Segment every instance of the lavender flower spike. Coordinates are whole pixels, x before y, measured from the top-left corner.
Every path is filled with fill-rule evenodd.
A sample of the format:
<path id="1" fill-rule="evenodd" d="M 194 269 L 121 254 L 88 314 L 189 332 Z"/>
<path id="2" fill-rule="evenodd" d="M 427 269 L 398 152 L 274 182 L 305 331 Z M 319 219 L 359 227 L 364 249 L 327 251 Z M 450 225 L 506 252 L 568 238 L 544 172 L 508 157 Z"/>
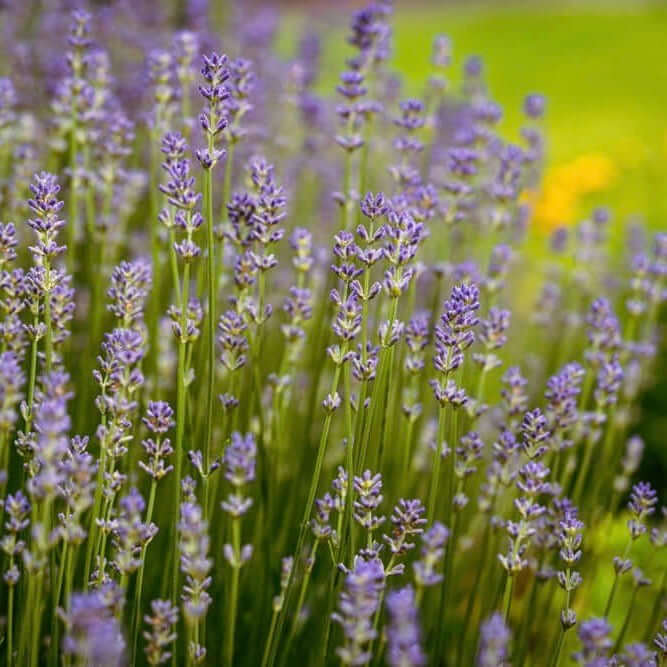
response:
<path id="1" fill-rule="evenodd" d="M 391 667 L 418 667 L 426 664 L 426 657 L 421 647 L 421 634 L 418 621 L 418 617 L 414 589 L 410 585 L 397 591 L 393 591 L 387 596 L 386 603 L 389 614 L 390 621 L 386 631 L 388 644 L 387 655 L 387 660 Z"/>

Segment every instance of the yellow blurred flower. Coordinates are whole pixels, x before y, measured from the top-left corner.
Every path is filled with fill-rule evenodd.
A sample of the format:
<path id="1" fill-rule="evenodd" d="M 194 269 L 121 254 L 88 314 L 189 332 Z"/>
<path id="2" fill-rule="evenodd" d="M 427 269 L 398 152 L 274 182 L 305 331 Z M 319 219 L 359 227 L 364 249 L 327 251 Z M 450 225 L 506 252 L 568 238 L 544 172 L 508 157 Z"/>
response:
<path id="1" fill-rule="evenodd" d="M 598 153 L 583 154 L 569 162 L 549 168 L 546 172 L 542 190 L 538 192 L 524 192 L 522 200 L 533 205 L 534 220 L 542 229 L 549 230 L 564 224 L 571 224 L 574 220 L 580 198 L 586 195 L 603 190 L 613 183 L 617 175 L 616 164 L 606 155 Z"/>

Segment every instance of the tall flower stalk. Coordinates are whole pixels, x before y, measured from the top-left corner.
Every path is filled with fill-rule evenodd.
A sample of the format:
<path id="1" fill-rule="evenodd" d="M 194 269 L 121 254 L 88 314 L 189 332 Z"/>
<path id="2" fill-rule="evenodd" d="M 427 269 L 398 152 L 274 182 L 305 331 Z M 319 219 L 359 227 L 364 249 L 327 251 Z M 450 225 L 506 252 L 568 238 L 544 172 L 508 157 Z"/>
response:
<path id="1" fill-rule="evenodd" d="M 210 56 L 205 56 L 201 73 L 205 83 L 199 89 L 207 104 L 200 115 L 200 123 L 207 141 L 206 147 L 197 151 L 196 155 L 204 171 L 203 204 L 203 212 L 206 223 L 207 281 L 208 306 L 207 319 L 207 388 L 205 430 L 204 465 L 206 470 L 210 467 L 213 430 L 213 409 L 215 392 L 216 360 L 215 348 L 216 342 L 215 335 L 218 276 L 216 268 L 215 223 L 213 216 L 213 170 L 219 161 L 225 157 L 225 151 L 218 147 L 219 137 L 228 125 L 224 104 L 230 94 L 228 88 L 224 85 L 230 76 L 227 57 L 213 52 Z M 205 476 L 203 508 L 206 516 L 208 509 L 208 480 Z"/>

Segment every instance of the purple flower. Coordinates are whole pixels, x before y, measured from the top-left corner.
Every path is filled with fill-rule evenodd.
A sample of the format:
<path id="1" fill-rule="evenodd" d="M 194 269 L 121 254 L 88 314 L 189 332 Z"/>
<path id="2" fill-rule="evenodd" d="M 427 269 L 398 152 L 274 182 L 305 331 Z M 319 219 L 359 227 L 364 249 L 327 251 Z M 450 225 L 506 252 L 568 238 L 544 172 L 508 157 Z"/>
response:
<path id="1" fill-rule="evenodd" d="M 0 270 L 4 269 L 5 265 L 15 260 L 17 255 L 15 250 L 18 244 L 16 229 L 13 223 L 4 223 L 0 222 Z"/>
<path id="2" fill-rule="evenodd" d="M 592 664 L 594 659 L 607 657 L 608 653 L 612 646 L 612 642 L 610 635 L 612 629 L 606 619 L 595 618 L 581 623 L 578 633 L 582 646 L 581 650 L 574 656 L 581 664 Z"/>
<path id="3" fill-rule="evenodd" d="M 227 128 L 228 124 L 226 103 L 230 95 L 229 90 L 225 83 L 230 77 L 227 56 L 214 53 L 203 57 L 204 62 L 201 73 L 205 83 L 199 86 L 200 93 L 206 100 L 207 104 L 199 117 L 201 127 L 208 139 L 208 148 L 196 150 L 196 156 L 204 169 L 212 169 L 220 159 L 224 157 L 225 151 L 215 147 L 217 136 Z"/>
<path id="4" fill-rule="evenodd" d="M 547 401 L 545 413 L 550 430 L 561 439 L 566 430 L 573 426 L 578 417 L 578 410 L 577 399 L 581 390 L 581 383 L 584 373 L 583 369 L 578 363 L 574 362 L 567 365 L 557 374 L 548 379 L 544 397 Z M 560 443 L 561 449 L 570 445 L 562 439 Z"/>
<path id="5" fill-rule="evenodd" d="M 463 361 L 463 352 L 474 342 L 475 336 L 473 330 L 479 322 L 475 312 L 479 309 L 479 290 L 475 284 L 462 283 L 454 286 L 449 299 L 445 301 L 442 315 L 435 329 L 435 355 L 433 361 L 435 368 L 446 377 L 459 367 Z"/>
<path id="6" fill-rule="evenodd" d="M 34 445 L 33 460 L 31 467 L 34 471 L 32 478 L 28 481 L 28 490 L 34 497 L 42 499 L 55 497 L 63 480 L 63 471 L 60 464 L 62 458 L 68 450 L 68 442 L 67 433 L 70 427 L 70 420 L 67 410 L 67 399 L 69 395 L 64 392 L 64 386 L 68 378 L 64 377 L 61 384 L 60 374 L 54 372 L 50 377 L 45 378 L 45 394 L 36 406 L 34 420 L 34 427 L 37 437 Z"/>
<path id="7" fill-rule="evenodd" d="M 167 662 L 172 655 L 168 648 L 177 639 L 177 635 L 172 628 L 178 623 L 179 613 L 177 607 L 172 605 L 171 601 L 156 599 L 151 602 L 151 614 L 143 617 L 149 629 L 143 633 L 146 643 L 145 651 L 149 664 L 158 665 Z"/>
<path id="8" fill-rule="evenodd" d="M 524 413 L 528 400 L 525 389 L 527 385 L 527 381 L 522 375 L 519 367 L 513 366 L 508 369 L 503 376 L 502 381 L 506 388 L 501 390 L 501 394 L 504 400 L 508 414 L 512 417 L 517 417 Z"/>
<path id="9" fill-rule="evenodd" d="M 480 641 L 476 663 L 477 667 L 501 667 L 507 664 L 508 656 L 508 645 L 511 638 L 511 634 L 502 617 L 499 613 L 495 613 L 490 618 L 483 622 L 480 631 Z"/>
<path id="10" fill-rule="evenodd" d="M 110 281 L 111 285 L 107 291 L 107 295 L 111 302 L 107 307 L 112 314 L 121 321 L 124 327 L 130 327 L 142 321 L 145 303 L 152 284 L 152 268 L 150 263 L 142 258 L 132 261 L 123 261 L 113 269 Z"/>
<path id="11" fill-rule="evenodd" d="M 657 648 L 659 652 L 660 658 L 664 661 L 665 657 L 667 657 L 667 618 L 662 621 L 662 632 L 658 632 L 654 640 L 654 644 Z"/>
<path id="12" fill-rule="evenodd" d="M 386 629 L 388 646 L 387 653 L 388 663 L 393 667 L 416 667 L 426 664 L 426 657 L 421 647 L 421 638 L 414 589 L 409 585 L 399 590 L 393 591 L 387 595 L 386 604 L 389 615 L 389 623 Z"/>
<path id="13" fill-rule="evenodd" d="M 174 413 L 169 404 L 163 401 L 152 401 L 148 403 L 146 415 L 142 421 L 152 433 L 164 434 L 174 426 L 174 422 L 173 417 Z"/>
<path id="14" fill-rule="evenodd" d="M 422 541 L 421 558 L 413 563 L 416 584 L 419 587 L 428 587 L 433 586 L 442 581 L 443 575 L 438 573 L 436 569 L 443 559 L 445 551 L 445 546 L 449 537 L 449 531 L 444 525 L 439 522 L 434 522 L 432 526 L 422 536 Z"/>
<path id="15" fill-rule="evenodd" d="M 132 488 L 128 494 L 120 499 L 119 505 L 120 509 L 117 519 L 114 523 L 113 532 L 113 543 L 116 549 L 114 565 L 120 572 L 126 575 L 136 571 L 142 564 L 142 557 L 143 551 L 157 533 L 157 526 L 152 523 L 143 523 L 142 516 L 146 506 L 143 498 L 136 488 Z"/>
<path id="16" fill-rule="evenodd" d="M 332 615 L 332 619 L 341 625 L 344 637 L 344 644 L 335 650 L 344 665 L 363 665 L 370 661 L 372 654 L 369 649 L 369 645 L 378 635 L 373 626 L 373 620 L 380 601 L 380 597 L 385 585 L 384 569 L 380 560 L 376 558 L 367 561 L 357 556 L 354 561 L 353 567 L 346 575 L 343 590 L 339 596 L 338 611 Z"/>
<path id="17" fill-rule="evenodd" d="M 34 180 L 30 187 L 32 198 L 28 200 L 28 205 L 35 217 L 28 219 L 27 224 L 37 234 L 37 244 L 30 249 L 35 257 L 37 264 L 42 265 L 42 262 L 49 262 L 54 258 L 64 253 L 66 248 L 57 244 L 57 237 L 59 232 L 64 226 L 65 222 L 58 216 L 65 203 L 58 199 L 60 188 L 54 175 L 47 172 L 40 172 L 34 176 Z"/>
<path id="18" fill-rule="evenodd" d="M 384 537 L 389 545 L 392 554 L 397 555 L 403 555 L 416 546 L 410 540 L 412 536 L 423 534 L 423 527 L 426 523 L 426 519 L 424 518 L 425 508 L 421 501 L 417 499 L 410 500 L 400 499 L 391 516 L 391 522 L 393 527 L 391 536 L 385 535 Z"/>
<path id="19" fill-rule="evenodd" d="M 385 517 L 374 513 L 379 507 L 383 500 L 382 489 L 382 478 L 380 473 L 373 475 L 370 470 L 366 470 L 362 475 L 354 478 L 354 489 L 357 497 L 353 504 L 354 510 L 353 514 L 358 523 L 364 527 L 370 532 L 372 532 L 385 521 Z"/>
<path id="20" fill-rule="evenodd" d="M 102 667 L 120 667 L 125 661 L 125 643 L 119 621 L 108 604 L 102 591 L 94 591 L 87 593 L 76 593 L 72 595 L 68 612 L 63 614 L 66 630 L 63 642 L 63 651 L 84 663 L 98 665 Z"/>
<path id="21" fill-rule="evenodd" d="M 0 433 L 9 433 L 16 422 L 18 417 L 16 408 L 23 397 L 22 388 L 25 381 L 25 377 L 19 360 L 13 351 L 7 351 L 0 354 Z"/>
<path id="22" fill-rule="evenodd" d="M 544 114 L 546 106 L 546 100 L 544 96 L 540 94 L 531 94 L 525 97 L 523 106 L 524 112 L 529 118 L 536 119 L 541 118 Z"/>
<path id="23" fill-rule="evenodd" d="M 169 439 L 162 436 L 174 426 L 173 416 L 174 412 L 167 402 L 159 401 L 155 402 L 151 401 L 148 405 L 146 414 L 142 421 L 151 433 L 156 434 L 155 438 L 147 438 L 141 442 L 148 456 L 148 462 L 139 461 L 139 466 L 157 482 L 173 469 L 173 465 L 167 465 L 168 458 L 174 452 Z"/>
<path id="24" fill-rule="evenodd" d="M 654 513 L 658 502 L 657 493 L 648 482 L 639 482 L 633 486 L 630 499 L 628 503 L 628 508 L 632 514 L 632 518 L 627 522 L 633 539 L 636 539 L 647 531 L 645 523 L 646 519 Z"/>
<path id="25" fill-rule="evenodd" d="M 208 534 L 208 522 L 204 519 L 201 507 L 193 502 L 182 502 L 180 508 L 180 520 L 178 526 L 180 538 L 179 548 L 180 552 L 180 569 L 185 574 L 186 580 L 182 596 L 184 613 L 189 622 L 197 622 L 205 616 L 212 600 L 207 591 L 211 583 L 210 571 L 214 563 L 208 556 L 210 542 Z"/>
<path id="26" fill-rule="evenodd" d="M 550 433 L 547 420 L 539 408 L 537 408 L 532 411 L 527 412 L 524 416 L 521 426 L 521 431 L 524 451 L 530 459 L 536 459 L 542 457 L 547 450 L 546 444 L 551 434 Z"/>
<path id="27" fill-rule="evenodd" d="M 614 351 L 618 349 L 621 343 L 619 323 L 608 300 L 604 298 L 597 298 L 592 304 L 586 319 L 588 325 L 587 336 L 591 346 L 584 352 L 588 362 L 597 367 L 610 358 Z"/>
<path id="28" fill-rule="evenodd" d="M 237 432 L 232 433 L 231 441 L 225 450 L 223 457 L 223 464 L 225 467 L 225 477 L 233 486 L 237 488 L 241 487 L 255 479 L 255 470 L 256 464 L 257 448 L 254 435 L 252 433 L 248 433 L 244 436 Z"/>
<path id="29" fill-rule="evenodd" d="M 618 394 L 621 388 L 624 375 L 623 369 L 617 357 L 615 355 L 611 360 L 604 363 L 600 366 L 597 377 L 597 384 L 594 395 L 597 403 L 600 408 L 615 404 L 618 398 Z"/>

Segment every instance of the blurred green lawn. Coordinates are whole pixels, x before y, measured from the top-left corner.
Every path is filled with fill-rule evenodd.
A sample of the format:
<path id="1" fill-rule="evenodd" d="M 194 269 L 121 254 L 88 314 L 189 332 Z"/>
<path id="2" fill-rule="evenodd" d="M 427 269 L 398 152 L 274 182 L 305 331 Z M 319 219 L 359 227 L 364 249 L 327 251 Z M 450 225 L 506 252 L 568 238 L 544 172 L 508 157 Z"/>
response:
<path id="1" fill-rule="evenodd" d="M 667 216 L 667 4 L 578 3 L 578 8 L 557 2 L 543 7 L 482 5 L 434 8 L 429 6 L 398 11 L 396 37 L 396 66 L 408 76 L 410 86 L 422 79 L 433 36 L 442 31 L 453 39 L 456 71 L 467 54 L 477 53 L 485 60 L 491 93 L 505 109 L 505 127 L 512 137 L 521 122 L 520 107 L 525 92 L 541 91 L 550 99 L 547 124 L 551 165 L 558 165 L 590 153 L 606 155 L 615 166 L 615 175 L 607 190 L 591 198 L 596 202 L 608 202 L 619 217 L 642 213 L 654 228 L 665 229 Z M 592 201 L 581 201 L 586 208 Z"/>

